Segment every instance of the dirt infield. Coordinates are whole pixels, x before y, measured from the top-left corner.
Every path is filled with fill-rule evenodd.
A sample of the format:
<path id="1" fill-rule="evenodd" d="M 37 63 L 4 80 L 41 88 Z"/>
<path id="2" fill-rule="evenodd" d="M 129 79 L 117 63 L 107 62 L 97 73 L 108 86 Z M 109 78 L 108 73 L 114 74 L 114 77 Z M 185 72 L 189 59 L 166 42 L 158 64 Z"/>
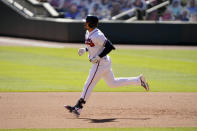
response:
<path id="1" fill-rule="evenodd" d="M 74 104 L 80 95 L 80 93 L 49 93 L 44 92 L 40 93 L 0 93 L 0 129 L 15 128 L 89 128 L 112 127 L 197 127 L 197 93 L 135 93 L 129 92 L 119 93 L 92 93 L 92 94 L 83 111 L 81 115 L 78 119 L 64 109 L 63 104 Z"/>

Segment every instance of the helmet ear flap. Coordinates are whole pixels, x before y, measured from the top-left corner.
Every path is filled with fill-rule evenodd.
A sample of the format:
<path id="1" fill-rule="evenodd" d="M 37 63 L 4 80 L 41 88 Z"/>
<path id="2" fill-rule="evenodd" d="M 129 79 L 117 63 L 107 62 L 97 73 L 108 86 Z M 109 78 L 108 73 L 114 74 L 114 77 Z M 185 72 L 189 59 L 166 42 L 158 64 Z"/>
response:
<path id="1" fill-rule="evenodd" d="M 94 27 L 92 23 L 90 23 L 87 25 L 91 28 L 93 28 Z"/>

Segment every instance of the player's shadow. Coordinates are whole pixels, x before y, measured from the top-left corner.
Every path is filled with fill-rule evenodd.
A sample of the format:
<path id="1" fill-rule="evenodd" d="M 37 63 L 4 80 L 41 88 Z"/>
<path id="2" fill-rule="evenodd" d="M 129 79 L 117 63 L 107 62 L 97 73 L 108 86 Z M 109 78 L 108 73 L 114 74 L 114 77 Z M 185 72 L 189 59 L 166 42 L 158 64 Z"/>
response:
<path id="1" fill-rule="evenodd" d="M 78 119 L 83 119 L 89 121 L 91 122 L 89 123 L 104 123 L 111 122 L 115 122 L 116 118 L 112 118 L 102 119 L 96 119 L 84 118 L 80 118 Z"/>
<path id="2" fill-rule="evenodd" d="M 110 118 L 102 119 L 98 119 L 84 118 L 79 118 L 77 119 L 81 119 L 86 120 L 91 122 L 89 123 L 102 123 L 115 122 L 119 122 L 116 120 L 120 119 L 124 119 L 133 120 L 148 120 L 152 118 Z"/>

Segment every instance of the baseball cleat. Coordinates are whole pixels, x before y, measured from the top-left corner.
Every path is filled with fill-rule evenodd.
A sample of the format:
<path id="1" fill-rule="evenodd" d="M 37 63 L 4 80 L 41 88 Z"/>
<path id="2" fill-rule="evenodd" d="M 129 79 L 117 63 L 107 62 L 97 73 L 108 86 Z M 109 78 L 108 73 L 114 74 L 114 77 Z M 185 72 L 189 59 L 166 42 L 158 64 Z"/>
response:
<path id="1" fill-rule="evenodd" d="M 146 91 L 149 91 L 149 86 L 145 79 L 145 78 L 141 73 L 140 78 L 141 82 L 141 86 L 145 88 Z"/>
<path id="2" fill-rule="evenodd" d="M 79 117 L 80 113 L 80 110 L 82 109 L 74 107 L 68 105 L 64 105 L 64 106 L 69 112 L 73 114 L 77 117 Z"/>

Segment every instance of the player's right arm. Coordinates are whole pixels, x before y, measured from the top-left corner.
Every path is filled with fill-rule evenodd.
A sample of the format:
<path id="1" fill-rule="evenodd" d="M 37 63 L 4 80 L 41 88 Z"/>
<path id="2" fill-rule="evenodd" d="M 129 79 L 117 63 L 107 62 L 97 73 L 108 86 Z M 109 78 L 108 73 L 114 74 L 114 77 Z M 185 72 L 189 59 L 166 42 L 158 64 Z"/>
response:
<path id="1" fill-rule="evenodd" d="M 82 56 L 85 52 L 89 51 L 88 50 L 87 46 L 86 48 L 79 48 L 78 53 L 79 56 Z M 88 35 L 87 33 L 89 32 L 87 31 L 86 30 L 85 39 L 87 39 Z"/>
<path id="2" fill-rule="evenodd" d="M 88 48 L 79 48 L 78 52 L 79 56 L 81 56 L 86 52 L 88 51 Z"/>

